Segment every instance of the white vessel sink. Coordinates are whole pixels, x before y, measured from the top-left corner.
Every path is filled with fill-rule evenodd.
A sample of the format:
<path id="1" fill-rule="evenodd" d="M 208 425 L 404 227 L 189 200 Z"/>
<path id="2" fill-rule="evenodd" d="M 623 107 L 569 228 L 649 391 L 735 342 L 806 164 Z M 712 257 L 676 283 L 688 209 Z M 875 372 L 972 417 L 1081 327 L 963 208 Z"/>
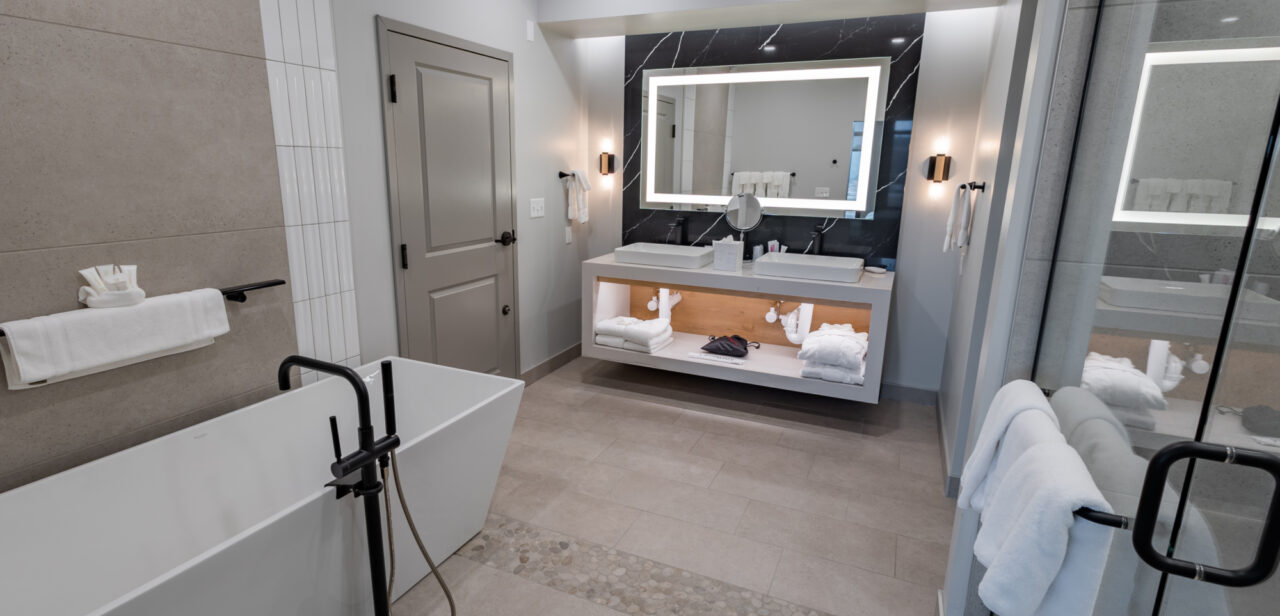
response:
<path id="1" fill-rule="evenodd" d="M 764 255 L 754 261 L 754 270 L 756 274 L 771 276 L 820 280 L 851 283 L 859 280 L 863 270 L 864 260 L 859 258 L 772 252 Z"/>
<path id="2" fill-rule="evenodd" d="M 701 268 L 711 263 L 713 258 L 713 248 L 709 246 L 701 247 L 641 242 L 627 245 L 615 249 L 614 254 L 617 261 L 623 263 L 693 269 Z"/>
<path id="3" fill-rule="evenodd" d="M 1225 313 L 1230 286 L 1225 284 L 1180 282 L 1108 276 L 1102 276 L 1099 296 L 1104 302 L 1113 306 L 1207 315 L 1220 317 Z M 1280 302 L 1250 289 L 1245 289 L 1240 317 L 1248 320 L 1280 322 Z"/>

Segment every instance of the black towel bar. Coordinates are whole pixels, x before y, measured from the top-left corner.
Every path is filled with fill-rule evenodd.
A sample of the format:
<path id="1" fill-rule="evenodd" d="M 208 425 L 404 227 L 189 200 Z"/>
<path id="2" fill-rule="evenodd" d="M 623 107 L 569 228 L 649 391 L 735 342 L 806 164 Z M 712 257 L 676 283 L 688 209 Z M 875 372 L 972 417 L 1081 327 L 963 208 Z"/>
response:
<path id="1" fill-rule="evenodd" d="M 239 285 L 220 289 L 220 291 L 226 300 L 242 303 L 247 301 L 246 292 L 256 290 L 287 284 L 284 280 L 278 279 L 257 282 Z"/>
<path id="2" fill-rule="evenodd" d="M 796 176 L 796 172 L 792 171 L 794 172 L 790 172 L 790 176 L 792 177 L 794 177 Z M 739 172 L 730 172 L 731 177 L 732 176 Z"/>
<path id="3" fill-rule="evenodd" d="M 1123 530 L 1128 530 L 1131 524 L 1130 519 L 1124 516 L 1099 511 L 1086 507 L 1082 507 L 1072 512 L 1075 516 L 1095 523 Z"/>

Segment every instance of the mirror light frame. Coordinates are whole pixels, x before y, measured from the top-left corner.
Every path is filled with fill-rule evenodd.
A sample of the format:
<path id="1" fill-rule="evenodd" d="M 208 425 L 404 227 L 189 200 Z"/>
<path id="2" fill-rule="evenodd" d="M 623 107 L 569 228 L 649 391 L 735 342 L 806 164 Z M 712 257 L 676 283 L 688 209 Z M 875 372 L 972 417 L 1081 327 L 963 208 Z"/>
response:
<path id="1" fill-rule="evenodd" d="M 656 164 L 656 152 L 652 144 L 657 142 L 658 105 L 658 87 L 673 86 L 846 79 L 868 78 L 862 143 L 874 147 L 880 137 L 878 131 L 880 90 L 883 67 L 877 64 L 868 65 L 824 68 L 790 69 L 678 75 L 656 75 L 647 77 L 648 84 L 644 179 L 645 183 L 644 200 L 649 203 L 710 205 L 725 206 L 730 196 L 669 193 L 656 193 L 653 170 Z M 852 201 L 830 199 L 757 197 L 763 208 L 771 210 L 821 210 L 831 212 L 868 211 L 869 194 L 873 187 L 871 163 L 874 156 L 865 155 L 860 157 L 858 198 Z"/>
<path id="2" fill-rule="evenodd" d="M 1250 216 L 1243 214 L 1234 214 L 1129 210 L 1124 207 L 1128 196 L 1131 169 L 1141 126 L 1141 120 L 1151 73 L 1153 66 L 1238 62 L 1280 61 L 1280 47 L 1259 47 L 1255 48 L 1235 48 L 1150 52 L 1145 55 L 1139 82 L 1132 121 L 1123 161 L 1112 221 L 1117 222 L 1232 227 L 1246 227 Z M 1258 227 L 1270 230 L 1280 227 L 1280 218 L 1260 217 Z"/>

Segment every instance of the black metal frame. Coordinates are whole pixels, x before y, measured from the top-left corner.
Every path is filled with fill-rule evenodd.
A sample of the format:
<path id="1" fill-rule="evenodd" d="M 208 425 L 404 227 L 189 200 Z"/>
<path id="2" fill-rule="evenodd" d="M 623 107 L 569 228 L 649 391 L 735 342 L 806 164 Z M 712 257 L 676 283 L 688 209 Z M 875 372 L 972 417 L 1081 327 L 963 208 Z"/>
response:
<path id="1" fill-rule="evenodd" d="M 279 279 L 273 279 L 264 281 L 233 286 L 220 289 L 220 291 L 226 300 L 241 303 L 247 302 L 247 296 L 245 292 L 278 286 L 285 285 L 286 281 Z"/>

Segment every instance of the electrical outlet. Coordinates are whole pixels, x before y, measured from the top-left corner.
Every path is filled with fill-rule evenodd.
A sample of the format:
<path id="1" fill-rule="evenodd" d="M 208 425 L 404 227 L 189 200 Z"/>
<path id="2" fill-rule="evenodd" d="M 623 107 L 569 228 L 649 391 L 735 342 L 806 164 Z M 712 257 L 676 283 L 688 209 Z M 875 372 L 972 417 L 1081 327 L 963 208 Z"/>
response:
<path id="1" fill-rule="evenodd" d="M 814 192 L 815 198 L 828 198 L 830 195 L 830 187 L 815 187 Z"/>
<path id="2" fill-rule="evenodd" d="M 573 239 L 573 230 L 572 226 L 565 226 L 565 244 L 571 244 Z"/>
<path id="3" fill-rule="evenodd" d="M 530 218 L 537 218 L 544 217 L 546 213 L 545 200 L 544 198 L 530 198 Z"/>

